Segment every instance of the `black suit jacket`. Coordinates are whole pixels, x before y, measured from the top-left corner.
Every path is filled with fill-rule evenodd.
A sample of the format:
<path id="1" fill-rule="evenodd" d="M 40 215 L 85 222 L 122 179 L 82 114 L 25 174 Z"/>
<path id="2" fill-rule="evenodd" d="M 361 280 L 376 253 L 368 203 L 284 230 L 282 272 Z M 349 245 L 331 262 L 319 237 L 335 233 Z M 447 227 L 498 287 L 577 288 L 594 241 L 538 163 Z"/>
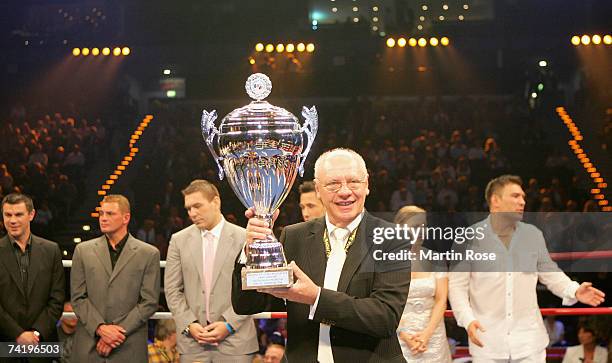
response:
<path id="1" fill-rule="evenodd" d="M 337 292 L 322 288 L 313 320 L 308 319 L 311 306 L 287 301 L 286 307 L 288 318 L 288 334 L 287 355 L 289 362 L 317 362 L 319 323 L 331 325 L 330 336 L 335 363 L 350 362 L 405 362 L 397 338 L 396 331 L 407 297 L 410 280 L 410 268 L 388 271 L 374 269 L 371 260 L 374 248 L 389 251 L 396 250 L 399 246 L 393 243 L 376 245 L 372 242 L 372 230 L 377 227 L 389 227 L 394 225 L 369 215 L 366 211 L 359 227 L 354 244 L 349 250 L 340 276 Z M 326 260 L 323 238 L 325 218 L 317 219 L 286 227 L 280 239 L 284 246 L 287 261 L 293 261 L 319 286 L 323 286 L 326 266 Z M 252 314 L 264 311 L 285 310 L 284 302 L 269 295 L 241 289 L 241 264 L 236 263 L 233 275 L 232 300 L 234 310 L 239 314 Z"/>
<path id="2" fill-rule="evenodd" d="M 16 338 L 24 331 L 34 329 L 41 333 L 41 341 L 52 342 L 57 342 L 56 324 L 62 312 L 65 293 L 65 284 L 61 253 L 57 244 L 39 237 L 32 235 L 32 241 L 27 290 L 24 291 L 17 262 L 12 245 L 8 236 L 0 238 L 0 341 L 7 342 L 15 342 Z"/>

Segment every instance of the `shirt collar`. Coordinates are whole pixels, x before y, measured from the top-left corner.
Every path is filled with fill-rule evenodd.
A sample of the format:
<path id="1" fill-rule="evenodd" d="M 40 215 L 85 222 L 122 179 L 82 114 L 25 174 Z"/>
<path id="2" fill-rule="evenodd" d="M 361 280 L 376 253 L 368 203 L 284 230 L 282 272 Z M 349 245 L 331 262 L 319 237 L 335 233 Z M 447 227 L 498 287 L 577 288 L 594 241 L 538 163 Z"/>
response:
<path id="1" fill-rule="evenodd" d="M 129 237 L 129 233 L 127 233 L 118 243 L 115 247 L 114 250 L 118 251 L 122 250 L 126 243 Z M 109 248 L 113 249 L 112 245 L 111 245 L 110 241 L 106 235 L 105 236 Z"/>
<path id="2" fill-rule="evenodd" d="M 13 246 L 13 247 L 21 249 L 20 245 L 17 242 L 10 234 L 7 234 L 8 237 Z M 32 239 L 32 235 L 31 232 L 28 239 L 26 242 L 26 249 L 27 251 L 30 247 L 31 249 Z"/>
<path id="3" fill-rule="evenodd" d="M 348 229 L 351 233 L 358 227 L 362 219 L 365 212 L 365 210 L 364 210 L 352 221 L 343 229 Z M 336 229 L 341 227 L 336 226 L 331 223 L 327 214 L 326 212 L 325 219 L 326 225 L 328 233 L 330 233 Z"/>
<path id="4" fill-rule="evenodd" d="M 201 234 L 203 238 L 207 232 L 209 232 L 213 234 L 216 239 L 219 239 L 221 235 L 222 229 L 224 228 L 225 220 L 223 216 L 221 216 L 221 219 L 219 223 L 214 227 L 210 230 L 201 230 Z"/>

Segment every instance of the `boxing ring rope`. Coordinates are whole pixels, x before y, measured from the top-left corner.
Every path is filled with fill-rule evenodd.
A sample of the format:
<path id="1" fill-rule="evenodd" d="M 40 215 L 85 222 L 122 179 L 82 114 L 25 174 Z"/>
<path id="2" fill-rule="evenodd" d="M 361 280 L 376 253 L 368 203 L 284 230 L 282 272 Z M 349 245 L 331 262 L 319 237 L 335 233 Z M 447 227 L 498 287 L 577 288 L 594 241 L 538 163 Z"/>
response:
<path id="1" fill-rule="evenodd" d="M 540 311 L 543 316 L 550 315 L 606 315 L 612 315 L 612 307 L 599 307 L 595 308 L 541 308 Z M 287 312 L 260 312 L 251 316 L 255 319 L 274 319 L 287 318 Z M 172 319 L 172 314 L 169 312 L 156 312 L 150 319 L 160 320 L 161 319 Z M 62 319 L 67 318 L 75 318 L 76 316 L 74 312 L 64 312 L 62 315 Z M 452 317 L 453 315 L 452 310 L 446 310 L 445 317 Z"/>

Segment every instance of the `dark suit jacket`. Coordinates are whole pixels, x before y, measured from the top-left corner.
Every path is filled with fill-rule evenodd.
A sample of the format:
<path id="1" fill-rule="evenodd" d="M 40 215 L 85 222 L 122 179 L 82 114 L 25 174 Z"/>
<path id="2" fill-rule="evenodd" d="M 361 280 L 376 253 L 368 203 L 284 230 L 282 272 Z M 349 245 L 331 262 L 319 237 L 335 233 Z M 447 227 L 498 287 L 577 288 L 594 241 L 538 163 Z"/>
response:
<path id="1" fill-rule="evenodd" d="M 404 362 L 396 331 L 407 297 L 410 279 L 410 270 L 378 271 L 372 269 L 372 254 L 375 247 L 388 252 L 398 247 L 392 244 L 375 245 L 372 241 L 372 232 L 375 227 L 394 226 L 365 212 L 353 245 L 349 250 L 340 276 L 337 292 L 322 288 L 313 321 L 308 319 L 311 306 L 287 301 L 286 307 L 288 318 L 288 334 L 287 355 L 289 362 L 317 362 L 319 323 L 331 324 L 330 337 L 335 362 Z M 323 241 L 325 218 L 317 219 L 286 227 L 281 237 L 287 260 L 293 261 L 319 286 L 323 286 L 326 266 L 326 259 Z M 284 302 L 269 295 L 241 289 L 241 265 L 236 263 L 233 276 L 232 299 L 234 310 L 239 314 L 252 314 L 267 310 L 276 311 L 285 309 Z"/>
<path id="2" fill-rule="evenodd" d="M 41 341 L 52 342 L 57 341 L 56 323 L 62 312 L 65 293 L 65 284 L 61 253 L 57 244 L 39 237 L 32 235 L 32 240 L 27 291 L 23 290 L 20 274 L 12 245 L 8 235 L 0 239 L 0 341 L 9 342 L 15 342 L 16 338 L 24 331 L 34 329 L 41 333 Z M 0 357 L 0 362 L 4 361 Z"/>

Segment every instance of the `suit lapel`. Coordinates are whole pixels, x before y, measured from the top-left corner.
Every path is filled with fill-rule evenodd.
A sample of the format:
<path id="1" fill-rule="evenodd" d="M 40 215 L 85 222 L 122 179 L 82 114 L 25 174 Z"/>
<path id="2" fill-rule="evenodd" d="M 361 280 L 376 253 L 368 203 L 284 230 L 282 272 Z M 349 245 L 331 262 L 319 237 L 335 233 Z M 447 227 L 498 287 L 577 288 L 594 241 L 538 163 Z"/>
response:
<path id="1" fill-rule="evenodd" d="M 188 237 L 188 249 L 184 252 L 192 254 L 191 255 L 192 260 L 196 267 L 200 280 L 200 285 L 203 286 L 204 277 L 203 266 L 203 243 L 200 230 L 196 225 L 192 225 L 192 229 Z"/>
<path id="2" fill-rule="evenodd" d="M 138 248 L 137 244 L 134 238 L 130 235 L 127 240 L 125 245 L 116 263 L 109 280 L 109 284 L 127 264 L 130 259 L 135 255 Z M 109 261 L 110 259 L 110 253 L 109 255 Z"/>
<path id="3" fill-rule="evenodd" d="M 226 221 L 222 230 L 217 246 L 215 253 L 215 257 L 214 261 L 212 281 L 212 289 L 214 290 L 216 282 L 220 274 L 222 267 L 227 263 L 232 263 L 230 262 L 225 262 L 229 255 L 229 251 L 233 249 L 234 244 L 240 242 L 235 240 L 233 230 L 227 221 Z"/>
<path id="4" fill-rule="evenodd" d="M 37 276 L 43 256 L 42 246 L 35 236 L 32 235 L 30 261 L 28 272 L 28 278 L 27 295 L 29 295 L 36 280 Z"/>
<path id="5" fill-rule="evenodd" d="M 14 254 L 13 247 L 8 236 L 3 237 L 5 238 L 0 239 L 0 260 L 7 270 L 14 281 L 16 286 L 23 296 L 26 296 L 22 286 L 21 277 L 16 259 Z"/>
<path id="6" fill-rule="evenodd" d="M 108 277 L 110 277 L 112 273 L 112 267 L 110 258 L 110 254 L 108 250 L 108 244 L 104 235 L 100 237 L 95 241 L 95 253 L 107 274 Z"/>
<path id="7" fill-rule="evenodd" d="M 359 224 L 355 242 L 348 250 L 345 262 L 339 279 L 337 291 L 340 292 L 346 292 L 348 285 L 370 248 L 370 244 L 367 242 L 371 240 L 371 236 L 368 237 L 368 231 L 372 230 L 368 224 L 370 220 L 368 213 L 366 211 L 360 224 Z"/>
<path id="8" fill-rule="evenodd" d="M 308 247 L 306 248 L 307 270 L 304 272 L 310 277 L 313 282 L 319 286 L 323 286 L 325 277 L 326 267 L 326 258 L 325 249 L 323 241 L 323 235 L 325 227 L 325 218 L 318 218 L 311 226 L 309 233 L 305 238 L 304 244 Z"/>

